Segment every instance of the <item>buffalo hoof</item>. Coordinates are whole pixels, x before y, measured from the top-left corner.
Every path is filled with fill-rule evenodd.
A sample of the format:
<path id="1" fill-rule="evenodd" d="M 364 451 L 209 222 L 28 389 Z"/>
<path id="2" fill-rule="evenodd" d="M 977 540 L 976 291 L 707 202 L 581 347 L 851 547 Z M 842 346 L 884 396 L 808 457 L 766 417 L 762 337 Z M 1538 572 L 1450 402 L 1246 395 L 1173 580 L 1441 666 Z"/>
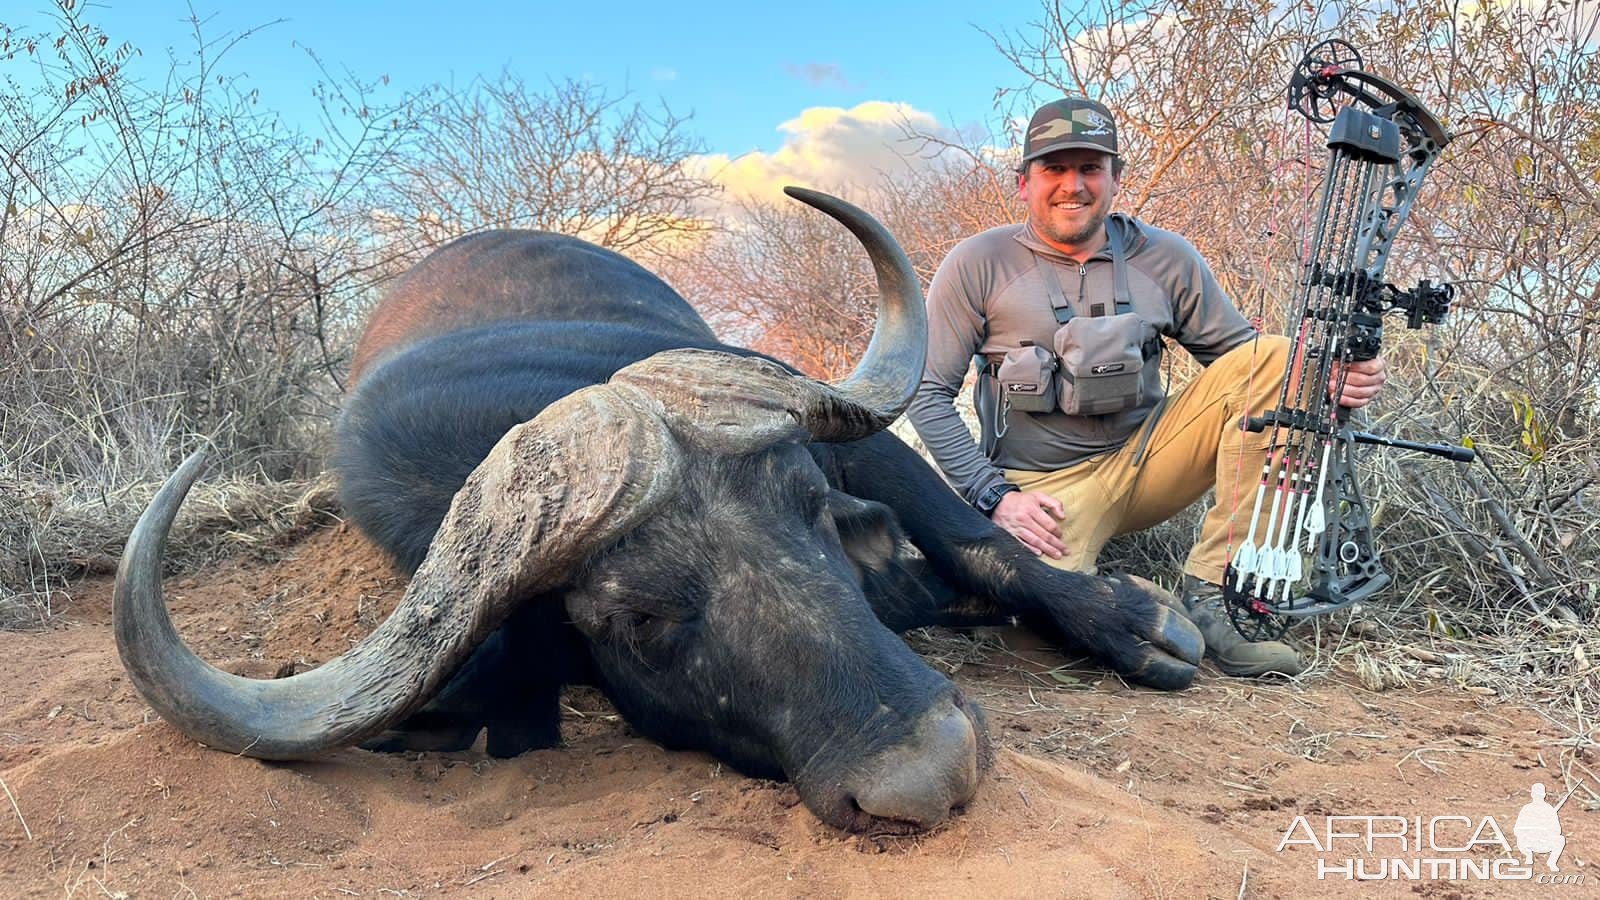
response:
<path id="1" fill-rule="evenodd" d="M 1204 653 L 1204 640 L 1200 631 L 1178 611 L 1176 599 L 1152 581 L 1132 575 L 1119 575 L 1112 579 L 1118 586 L 1115 605 L 1125 610 L 1134 619 L 1132 635 L 1138 642 L 1131 654 L 1127 654 L 1118 669 L 1127 678 L 1142 685 L 1163 690 L 1185 689 L 1192 683 Z"/>
<path id="2" fill-rule="evenodd" d="M 555 719 L 527 719 L 523 720 L 498 720 L 489 722 L 487 726 L 486 751 L 489 756 L 497 758 L 512 758 L 530 750 L 557 747 L 560 743 L 559 722 Z"/>
<path id="3" fill-rule="evenodd" d="M 1135 663 L 1120 672 L 1128 679 L 1144 686 L 1162 690 L 1178 690 L 1188 687 L 1195 677 L 1204 649 L 1203 637 L 1197 628 L 1185 618 L 1166 606 L 1158 606 L 1154 612 L 1155 622 L 1146 639 L 1137 649 Z"/>
<path id="4" fill-rule="evenodd" d="M 408 726 L 387 730 L 375 738 L 361 743 L 360 747 L 368 751 L 387 753 L 422 752 L 458 752 L 471 749 L 482 726 L 428 728 L 410 727 L 408 722 Z"/>
<path id="5" fill-rule="evenodd" d="M 362 744 L 363 749 L 378 752 L 459 752 L 469 750 L 476 741 L 479 733 L 487 729 L 485 750 L 492 758 L 512 758 L 530 750 L 559 746 L 560 738 L 558 721 L 552 718 L 498 719 L 486 723 L 443 715 L 433 710 L 424 710 L 399 725 Z"/>
<path id="6" fill-rule="evenodd" d="M 1052 603 L 1048 608 L 1049 616 L 1073 646 L 1089 651 L 1131 683 L 1162 690 L 1181 690 L 1193 682 L 1204 652 L 1204 638 L 1197 628 L 1166 602 L 1177 603 L 1155 583 L 1135 576 L 1119 575 L 1101 580 L 1102 594 L 1077 603 Z"/>
<path id="7" fill-rule="evenodd" d="M 484 727 L 481 719 L 449 713 L 437 708 L 425 708 L 394 727 L 359 745 L 364 749 L 376 752 L 458 752 L 470 749 Z"/>

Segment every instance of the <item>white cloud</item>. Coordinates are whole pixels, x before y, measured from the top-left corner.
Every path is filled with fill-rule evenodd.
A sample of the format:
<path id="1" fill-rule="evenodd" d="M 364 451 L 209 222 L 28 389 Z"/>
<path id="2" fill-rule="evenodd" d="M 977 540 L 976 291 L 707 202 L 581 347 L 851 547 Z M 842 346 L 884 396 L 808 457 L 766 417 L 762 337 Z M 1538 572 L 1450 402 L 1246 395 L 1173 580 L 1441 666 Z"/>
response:
<path id="1" fill-rule="evenodd" d="M 1170 47 L 1175 46 L 1184 33 L 1185 25 L 1174 13 L 1160 13 L 1153 16 L 1132 16 L 1114 21 L 1105 26 L 1084 29 L 1068 37 L 1058 48 L 1069 70 L 1089 72 L 1104 71 L 1113 79 L 1126 77 L 1138 68 L 1137 55 L 1166 53 Z"/>
<path id="2" fill-rule="evenodd" d="M 842 191 L 874 184 L 885 175 L 895 175 L 932 165 L 937 153 L 914 135 L 927 134 L 949 142 L 958 140 L 955 132 L 932 115 L 902 103 L 869 100 L 848 109 L 837 107 L 811 107 L 778 127 L 786 135 L 780 149 L 770 153 L 756 151 L 733 158 L 720 154 L 699 157 L 694 164 L 724 187 L 729 199 L 773 200 L 781 197 L 781 187 L 792 184 L 828 191 Z"/>

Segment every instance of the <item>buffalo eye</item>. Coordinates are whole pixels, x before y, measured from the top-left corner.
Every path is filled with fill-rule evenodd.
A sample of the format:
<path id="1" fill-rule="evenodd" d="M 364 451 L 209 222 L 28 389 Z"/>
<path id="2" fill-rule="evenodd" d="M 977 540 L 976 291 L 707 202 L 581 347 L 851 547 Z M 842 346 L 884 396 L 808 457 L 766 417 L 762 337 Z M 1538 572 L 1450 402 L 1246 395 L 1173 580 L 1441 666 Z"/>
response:
<path id="1" fill-rule="evenodd" d="M 636 648 L 656 643 L 670 632 L 679 622 L 672 617 L 650 609 L 633 606 L 615 608 L 604 616 L 606 640 L 625 644 Z"/>
<path id="2" fill-rule="evenodd" d="M 617 613 L 610 617 L 609 623 L 613 628 L 624 632 L 633 633 L 639 632 L 647 629 L 659 621 L 659 617 L 651 613 L 640 610 L 625 610 Z"/>

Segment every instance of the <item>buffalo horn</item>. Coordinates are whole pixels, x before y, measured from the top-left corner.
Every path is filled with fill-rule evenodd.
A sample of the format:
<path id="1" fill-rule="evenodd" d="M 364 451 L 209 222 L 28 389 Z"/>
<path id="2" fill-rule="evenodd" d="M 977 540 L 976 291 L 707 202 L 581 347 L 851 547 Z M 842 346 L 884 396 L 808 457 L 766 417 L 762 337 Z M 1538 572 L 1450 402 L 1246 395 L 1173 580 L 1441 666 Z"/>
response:
<path id="1" fill-rule="evenodd" d="M 853 372 L 836 386 L 793 375 L 772 362 L 714 351 L 688 349 L 665 351 L 618 371 L 611 384 L 636 387 L 679 435 L 719 452 L 747 452 L 786 438 L 846 441 L 863 438 L 889 426 L 907 407 L 921 378 L 927 347 L 926 311 L 915 271 L 893 237 L 871 216 L 846 201 L 805 189 L 787 186 L 786 193 L 818 209 L 845 225 L 861 241 L 874 267 L 879 285 L 878 316 L 869 346 Z"/>
<path id="2" fill-rule="evenodd" d="M 786 194 L 821 211 L 840 222 L 856 236 L 868 254 L 878 280 L 879 296 L 875 327 L 867 350 L 851 374 L 829 390 L 814 389 L 802 381 L 795 387 L 803 393 L 806 417 L 802 422 L 818 441 L 844 441 L 860 439 L 887 427 L 908 407 L 923 373 L 928 341 L 925 303 L 916 272 L 894 237 L 870 215 L 848 202 L 814 191 L 791 186 L 784 188 Z"/>
<path id="3" fill-rule="evenodd" d="M 292 758 L 365 740 L 402 720 L 440 690 L 466 657 L 524 600 L 549 592 L 589 553 L 630 529 L 676 489 L 681 463 L 678 446 L 656 414 L 639 406 L 635 392 L 596 386 L 563 398 L 531 421 L 508 431 L 459 492 L 397 609 L 380 627 L 345 654 L 309 672 L 272 681 L 234 676 L 204 663 L 185 646 L 169 619 L 160 583 L 162 550 L 179 506 L 203 467 L 204 452 L 191 455 L 160 489 L 134 528 L 119 566 L 114 597 L 114 623 L 119 652 L 135 686 L 158 713 L 190 737 L 218 749 L 266 759 Z"/>

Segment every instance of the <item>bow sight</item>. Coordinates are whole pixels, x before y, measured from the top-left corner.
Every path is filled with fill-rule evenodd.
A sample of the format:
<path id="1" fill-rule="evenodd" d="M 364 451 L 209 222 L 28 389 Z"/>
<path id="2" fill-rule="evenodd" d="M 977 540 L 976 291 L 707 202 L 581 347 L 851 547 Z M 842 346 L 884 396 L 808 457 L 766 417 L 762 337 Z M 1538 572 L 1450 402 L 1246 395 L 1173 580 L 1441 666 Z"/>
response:
<path id="1" fill-rule="evenodd" d="M 1332 612 L 1367 598 L 1392 582 L 1379 563 L 1370 520 L 1354 474 L 1354 445 L 1368 442 L 1470 462 L 1475 454 L 1468 448 L 1397 440 L 1349 428 L 1350 409 L 1338 405 L 1348 364 L 1379 356 L 1384 314 L 1403 311 L 1409 329 L 1442 322 L 1453 297 L 1453 286 L 1425 281 L 1406 291 L 1382 280 L 1394 235 L 1409 215 L 1423 177 L 1452 136 L 1415 96 L 1381 77 L 1363 70 L 1360 54 L 1344 40 L 1328 40 L 1314 46 L 1298 64 L 1288 89 L 1289 106 L 1313 122 L 1331 124 L 1326 143 L 1328 154 L 1319 211 L 1300 282 L 1303 292 L 1293 354 L 1276 409 L 1241 423 L 1250 432 L 1272 429 L 1272 441 L 1258 487 L 1247 537 L 1231 554 L 1222 588 L 1232 622 L 1251 641 L 1278 637 L 1293 619 Z"/>

